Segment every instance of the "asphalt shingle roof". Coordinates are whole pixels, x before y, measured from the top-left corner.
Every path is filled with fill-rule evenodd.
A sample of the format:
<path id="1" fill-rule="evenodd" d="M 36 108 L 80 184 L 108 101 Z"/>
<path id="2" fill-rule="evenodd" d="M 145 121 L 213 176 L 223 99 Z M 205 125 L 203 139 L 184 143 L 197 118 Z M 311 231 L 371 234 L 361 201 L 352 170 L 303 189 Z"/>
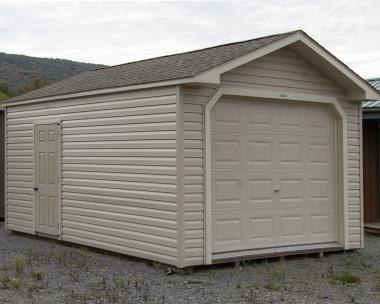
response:
<path id="1" fill-rule="evenodd" d="M 362 107 L 365 108 L 380 108 L 380 101 L 365 101 L 362 103 Z M 380 78 L 376 78 L 372 79 L 369 79 L 367 80 L 369 84 L 370 84 L 376 89 L 380 92 Z"/>
<path id="2" fill-rule="evenodd" d="M 88 71 L 13 98 L 11 101 L 19 101 L 61 95 L 65 94 L 112 88 L 141 84 L 191 77 L 229 61 L 237 58 L 294 33 L 294 31 L 254 39 L 240 42 L 227 44 L 184 53 L 177 54 L 149 59 L 103 68 Z"/>

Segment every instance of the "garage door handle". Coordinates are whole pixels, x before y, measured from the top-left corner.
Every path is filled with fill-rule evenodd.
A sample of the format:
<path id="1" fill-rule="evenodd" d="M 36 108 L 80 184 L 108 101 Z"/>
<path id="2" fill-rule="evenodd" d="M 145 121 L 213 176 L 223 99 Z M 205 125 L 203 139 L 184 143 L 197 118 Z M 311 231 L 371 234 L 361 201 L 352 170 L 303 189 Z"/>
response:
<path id="1" fill-rule="evenodd" d="M 279 192 L 280 190 L 281 189 L 278 188 L 274 189 L 274 192 Z"/>

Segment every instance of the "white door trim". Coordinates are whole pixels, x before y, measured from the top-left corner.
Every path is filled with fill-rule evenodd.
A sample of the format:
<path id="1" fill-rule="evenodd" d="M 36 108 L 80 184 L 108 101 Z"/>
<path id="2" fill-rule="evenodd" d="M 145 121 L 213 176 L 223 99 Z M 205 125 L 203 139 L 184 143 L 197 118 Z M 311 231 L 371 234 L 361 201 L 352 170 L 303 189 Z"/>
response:
<path id="1" fill-rule="evenodd" d="M 61 223 L 62 219 L 61 187 L 61 173 L 62 169 L 61 168 L 62 146 L 62 140 L 61 119 L 54 119 L 50 120 L 42 120 L 33 122 L 33 134 L 36 126 L 40 125 L 53 124 L 57 125 L 58 136 L 57 159 L 58 174 L 57 189 L 58 211 L 58 234 L 57 238 L 60 239 L 62 234 L 61 231 L 62 227 Z M 36 220 L 35 208 L 33 207 L 33 234 L 36 234 L 36 227 L 35 218 Z M 33 137 L 33 162 L 35 167 L 35 139 L 34 134 Z M 33 173 L 33 188 L 36 187 L 35 180 L 35 170 Z M 35 205 L 35 193 L 33 193 L 33 206 Z"/>
<path id="2" fill-rule="evenodd" d="M 345 113 L 337 98 L 321 96 L 317 95 L 270 91 L 266 90 L 241 87 L 223 86 L 218 89 L 210 98 L 205 105 L 205 185 L 206 192 L 205 201 L 205 256 L 204 260 L 205 264 L 212 264 L 212 194 L 211 187 L 212 183 L 211 164 L 211 108 L 224 96 L 234 96 L 260 98 L 264 98 L 274 100 L 310 102 L 329 104 L 335 113 L 337 120 L 337 156 L 341 155 L 344 157 L 337 157 L 337 194 L 338 204 L 337 208 L 338 216 L 338 242 L 344 249 L 348 249 L 349 244 L 348 225 L 348 199 L 347 176 L 347 142 L 346 117 Z"/>

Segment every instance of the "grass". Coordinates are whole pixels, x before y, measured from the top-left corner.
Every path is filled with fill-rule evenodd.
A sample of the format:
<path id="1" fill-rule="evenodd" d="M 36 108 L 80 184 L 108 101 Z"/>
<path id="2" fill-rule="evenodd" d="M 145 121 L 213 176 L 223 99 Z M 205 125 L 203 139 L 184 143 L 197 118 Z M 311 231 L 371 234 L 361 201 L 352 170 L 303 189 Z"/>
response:
<path id="1" fill-rule="evenodd" d="M 358 284 L 360 284 L 360 279 L 358 276 L 354 275 L 349 272 L 344 272 L 340 274 L 331 275 L 330 278 L 330 283 L 336 285 Z"/>
<path id="2" fill-rule="evenodd" d="M 20 278 L 16 277 L 17 278 L 13 278 L 12 281 L 12 288 L 17 289 L 19 289 L 21 286 L 22 282 Z"/>
<path id="3" fill-rule="evenodd" d="M 51 257 L 57 262 L 62 265 L 64 264 L 65 260 L 65 251 L 62 249 L 58 249 L 54 250 L 51 254 Z"/>
<path id="4" fill-rule="evenodd" d="M 37 256 L 37 252 L 36 251 L 32 246 L 28 246 L 27 251 L 26 261 L 29 266 L 32 264 L 33 260 L 35 260 Z"/>
<path id="5" fill-rule="evenodd" d="M 154 268 L 158 271 L 160 271 L 162 267 L 162 264 L 159 262 L 153 262 L 153 264 Z"/>
<path id="6" fill-rule="evenodd" d="M 279 291 L 281 290 L 281 286 L 277 283 L 271 283 L 264 285 L 264 288 L 271 291 Z"/>
<path id="7" fill-rule="evenodd" d="M 9 286 L 9 284 L 11 280 L 9 274 L 6 272 L 4 272 L 1 276 L 0 280 L 2 288 L 5 289 L 7 289 Z"/>
<path id="8" fill-rule="evenodd" d="M 43 270 L 41 269 L 33 269 L 31 272 L 32 276 L 37 280 L 39 281 L 43 279 L 41 278 L 43 278 L 45 274 Z"/>
<path id="9" fill-rule="evenodd" d="M 123 278 L 116 278 L 115 282 L 115 286 L 120 289 L 125 289 L 127 285 L 126 280 Z"/>
<path id="10" fill-rule="evenodd" d="M 236 283 L 235 287 L 236 289 L 240 289 L 241 287 L 241 283 L 239 282 L 237 283 Z"/>
<path id="11" fill-rule="evenodd" d="M 276 269 L 275 268 L 272 272 L 272 275 L 273 277 L 276 281 L 285 282 L 285 278 L 286 274 L 285 271 Z"/>
<path id="12" fill-rule="evenodd" d="M 87 259 L 84 257 L 82 256 L 78 256 L 80 257 L 73 258 L 72 263 L 72 265 L 78 268 L 82 268 L 86 266 L 87 262 Z"/>
<path id="13" fill-rule="evenodd" d="M 266 289 L 271 291 L 275 291 L 277 292 L 281 291 L 284 287 L 286 280 L 286 269 L 272 269 L 272 275 L 273 281 L 263 286 Z"/>
<path id="14" fill-rule="evenodd" d="M 254 283 L 252 287 L 255 289 L 259 289 L 261 287 L 259 283 L 255 283 L 255 285 Z"/>
<path id="15" fill-rule="evenodd" d="M 25 265 L 25 260 L 23 256 L 21 255 L 16 255 L 15 260 L 14 258 L 15 270 L 18 275 L 19 275 L 23 272 Z"/>
<path id="16" fill-rule="evenodd" d="M 32 295 L 34 287 L 32 282 L 28 282 L 26 285 L 26 290 L 28 297 L 32 297 Z"/>
<path id="17" fill-rule="evenodd" d="M 380 276 L 377 276 L 375 279 L 375 291 L 380 292 Z"/>

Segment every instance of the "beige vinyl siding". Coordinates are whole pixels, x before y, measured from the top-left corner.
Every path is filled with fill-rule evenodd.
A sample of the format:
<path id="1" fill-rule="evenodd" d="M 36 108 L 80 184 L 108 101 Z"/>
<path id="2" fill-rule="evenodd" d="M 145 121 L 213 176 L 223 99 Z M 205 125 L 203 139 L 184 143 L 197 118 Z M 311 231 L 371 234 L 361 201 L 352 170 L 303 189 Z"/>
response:
<path id="1" fill-rule="evenodd" d="M 361 216 L 362 218 L 361 209 L 361 197 L 360 180 L 361 178 L 360 173 L 360 121 L 360 104 L 341 101 L 341 102 L 347 116 L 347 129 L 348 139 L 347 141 L 348 145 L 347 149 L 348 163 L 348 206 L 349 236 L 349 245 L 351 249 L 360 248 L 361 246 Z"/>
<path id="2" fill-rule="evenodd" d="M 203 167 L 204 159 L 203 148 L 204 126 L 203 122 L 204 118 L 203 112 L 205 103 L 214 90 L 207 87 L 184 87 L 184 136 L 185 148 L 184 171 L 184 226 L 184 244 L 184 260 L 186 266 L 204 264 L 204 183 L 204 171 Z M 197 148 L 190 147 L 197 142 Z"/>
<path id="3" fill-rule="evenodd" d="M 334 96 L 340 95 L 344 95 L 344 90 L 338 86 L 313 66 L 300 57 L 298 54 L 288 48 L 283 48 L 244 65 L 227 72 L 221 76 L 222 83 L 225 84 L 254 87 L 256 88 L 282 91 L 287 90 L 291 92 L 314 94 Z"/>
<path id="4" fill-rule="evenodd" d="M 33 122 L 60 119 L 62 128 L 61 149 L 61 235 L 62 240 L 78 243 L 177 265 L 177 171 L 176 92 L 173 87 L 136 92 L 124 93 L 12 107 L 7 108 L 7 199 L 8 203 L 7 226 L 11 230 L 33 233 Z"/>
<path id="5" fill-rule="evenodd" d="M 333 96 L 338 98 L 347 116 L 347 126 L 348 176 L 348 190 L 349 212 L 348 216 L 349 220 L 349 244 L 352 249 L 360 247 L 361 239 L 361 235 L 360 224 L 361 220 L 360 195 L 360 145 L 359 122 L 359 103 L 349 102 L 345 101 L 345 91 L 298 54 L 289 48 L 285 48 L 262 57 L 228 72 L 221 76 L 223 85 L 246 86 L 265 89 L 302 93 L 316 94 L 326 96 Z"/>

